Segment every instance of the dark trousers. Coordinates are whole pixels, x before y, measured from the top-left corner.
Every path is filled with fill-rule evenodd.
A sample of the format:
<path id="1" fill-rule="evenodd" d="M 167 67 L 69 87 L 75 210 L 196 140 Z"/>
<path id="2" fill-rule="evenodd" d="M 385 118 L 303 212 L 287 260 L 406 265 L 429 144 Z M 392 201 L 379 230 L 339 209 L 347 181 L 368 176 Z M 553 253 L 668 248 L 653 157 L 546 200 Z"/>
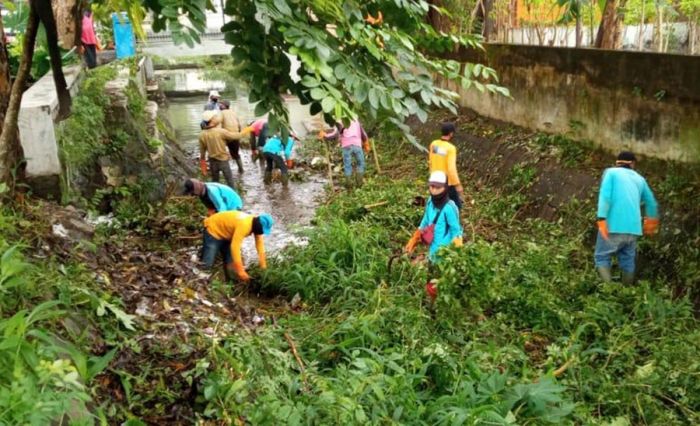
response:
<path id="1" fill-rule="evenodd" d="M 84 50 L 84 59 L 88 68 L 91 69 L 97 67 L 96 45 L 92 44 L 83 44 Z"/>
<path id="2" fill-rule="evenodd" d="M 231 156 L 234 160 L 238 160 L 240 157 L 240 141 L 238 140 L 234 140 L 232 141 L 228 141 L 227 144 L 228 149 Z"/>
<path id="3" fill-rule="evenodd" d="M 233 175 L 228 161 L 217 160 L 213 158 L 209 158 L 209 165 L 211 178 L 213 182 L 219 182 L 220 173 L 223 173 L 225 179 L 228 185 L 232 188 L 234 188 L 234 184 Z"/>
<path id="4" fill-rule="evenodd" d="M 463 204 L 458 192 L 457 193 L 456 186 L 448 186 L 448 195 L 451 200 L 455 203 L 457 207 L 461 210 Z"/>
<path id="5" fill-rule="evenodd" d="M 231 241 L 225 240 L 221 240 L 214 238 L 205 228 L 203 231 L 203 243 L 201 255 L 201 261 L 207 269 L 211 269 L 213 266 L 217 255 L 221 252 L 226 266 L 227 265 L 233 262 L 230 247 Z"/>
<path id="6" fill-rule="evenodd" d="M 271 173 L 273 169 L 273 165 L 281 170 L 283 176 L 288 174 L 286 163 L 283 158 L 279 155 L 274 154 L 270 153 L 264 153 L 264 157 L 266 161 L 266 173 Z"/>
<path id="7" fill-rule="evenodd" d="M 261 130 L 257 138 L 257 148 L 261 150 L 264 146 L 268 136 L 267 137 L 268 131 L 268 125 L 266 122 L 261 129 Z"/>

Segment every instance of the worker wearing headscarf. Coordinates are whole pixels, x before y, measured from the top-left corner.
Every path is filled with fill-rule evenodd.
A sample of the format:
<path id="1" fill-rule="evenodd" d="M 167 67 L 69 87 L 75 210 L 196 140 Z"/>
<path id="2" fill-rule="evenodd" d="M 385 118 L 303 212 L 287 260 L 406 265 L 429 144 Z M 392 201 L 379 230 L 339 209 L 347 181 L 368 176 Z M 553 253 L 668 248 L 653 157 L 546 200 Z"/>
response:
<path id="1" fill-rule="evenodd" d="M 227 145 L 227 141 L 240 139 L 251 132 L 251 127 L 246 127 L 240 132 L 232 132 L 217 126 L 220 121 L 220 114 L 216 111 L 205 111 L 201 120 L 206 123 L 199 137 L 200 153 L 200 167 L 203 174 L 207 175 L 207 167 L 206 156 L 208 153 L 209 161 L 209 169 L 212 181 L 218 182 L 220 173 L 223 173 L 228 185 L 234 187 L 233 176 L 229 164 L 230 156 Z"/>
<path id="2" fill-rule="evenodd" d="M 420 241 L 429 245 L 429 259 L 433 262 L 438 262 L 437 252 L 441 247 L 453 244 L 458 247 L 462 245 L 462 236 L 463 232 L 459 218 L 459 210 L 454 202 L 449 197 L 447 189 L 447 175 L 441 171 L 431 172 L 429 179 L 429 191 L 431 196 L 426 206 L 425 212 L 419 226 L 405 247 L 405 251 L 412 252 Z"/>

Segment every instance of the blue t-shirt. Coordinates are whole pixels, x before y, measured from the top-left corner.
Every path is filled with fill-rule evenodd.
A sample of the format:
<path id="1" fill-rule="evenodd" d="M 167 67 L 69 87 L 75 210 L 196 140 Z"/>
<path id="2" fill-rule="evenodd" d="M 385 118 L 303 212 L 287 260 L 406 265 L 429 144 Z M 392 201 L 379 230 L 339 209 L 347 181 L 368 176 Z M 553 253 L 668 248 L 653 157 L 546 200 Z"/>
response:
<path id="1" fill-rule="evenodd" d="M 459 211 L 455 203 L 451 199 L 446 203 L 441 211 L 433 205 L 432 200 L 429 200 L 423 217 L 419 227 L 420 229 L 424 229 L 434 222 L 437 214 L 440 215 L 435 225 L 434 234 L 434 238 L 429 250 L 429 254 L 430 260 L 434 262 L 438 260 L 436 253 L 442 247 L 450 244 L 456 238 L 462 236 L 463 232 L 459 218 Z"/>
<path id="2" fill-rule="evenodd" d="M 206 195 L 213 204 L 216 211 L 221 212 L 235 210 L 241 210 L 243 206 L 243 202 L 241 198 L 233 189 L 226 185 L 212 182 L 205 183 L 206 189 Z"/>
<path id="3" fill-rule="evenodd" d="M 597 217 L 606 219 L 609 232 L 637 235 L 642 235 L 642 226 L 641 205 L 644 204 L 645 215 L 655 219 L 658 215 L 657 210 L 658 206 L 653 194 L 645 179 L 637 172 L 631 169 L 623 167 L 613 167 L 605 170 L 603 175 L 598 202 Z"/>

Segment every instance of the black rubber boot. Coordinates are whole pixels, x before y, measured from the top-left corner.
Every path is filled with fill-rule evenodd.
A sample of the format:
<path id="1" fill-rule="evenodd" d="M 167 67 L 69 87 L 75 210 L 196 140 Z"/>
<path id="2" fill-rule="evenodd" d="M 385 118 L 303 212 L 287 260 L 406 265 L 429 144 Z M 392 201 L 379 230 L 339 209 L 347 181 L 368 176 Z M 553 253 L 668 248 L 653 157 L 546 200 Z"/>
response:
<path id="1" fill-rule="evenodd" d="M 365 176 L 361 173 L 357 173 L 355 176 L 355 182 L 356 188 L 360 188 L 363 184 L 363 176 Z"/>
<path id="2" fill-rule="evenodd" d="M 635 280 L 635 276 L 634 272 L 630 273 L 622 271 L 622 275 L 621 280 L 624 285 L 633 285 Z"/>
<path id="3" fill-rule="evenodd" d="M 288 187 L 289 179 L 289 175 L 287 174 L 282 174 L 281 177 L 281 181 L 284 188 Z"/>
<path id="4" fill-rule="evenodd" d="M 235 158 L 236 165 L 237 163 L 238 171 L 241 175 L 244 171 L 242 159 L 240 157 L 236 159 Z"/>
<path id="5" fill-rule="evenodd" d="M 272 181 L 272 173 L 266 171 L 264 175 L 264 183 L 266 184 L 270 184 Z"/>

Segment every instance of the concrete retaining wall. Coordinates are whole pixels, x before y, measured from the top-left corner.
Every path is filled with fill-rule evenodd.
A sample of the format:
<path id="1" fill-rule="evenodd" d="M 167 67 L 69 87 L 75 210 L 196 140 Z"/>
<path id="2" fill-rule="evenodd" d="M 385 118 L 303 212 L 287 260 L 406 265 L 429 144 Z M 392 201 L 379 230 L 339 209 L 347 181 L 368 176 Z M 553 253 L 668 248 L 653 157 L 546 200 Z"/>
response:
<path id="1" fill-rule="evenodd" d="M 480 114 L 530 128 L 556 133 L 565 133 L 576 139 L 588 139 L 612 151 L 629 148 L 635 152 L 656 157 L 686 161 L 700 161 L 700 57 L 651 53 L 511 45 L 488 44 L 485 51 L 463 50 L 452 57 L 462 62 L 482 62 L 495 69 L 502 85 L 509 88 L 513 99 L 478 92 L 474 89 L 464 90 L 451 83 L 442 83 L 460 94 L 460 104 L 475 110 Z"/>
<path id="2" fill-rule="evenodd" d="M 48 73 L 23 93 L 18 119 L 18 123 L 20 139 L 26 161 L 26 179 L 36 194 L 56 198 L 60 197 L 60 178 L 62 170 L 55 130 L 58 107 L 58 99 L 52 74 Z M 77 95 L 83 71 L 80 65 L 63 68 L 69 90 L 73 98 Z M 154 78 L 152 61 L 146 57 L 140 61 L 136 79 L 140 89 L 145 93 L 146 82 Z"/>

